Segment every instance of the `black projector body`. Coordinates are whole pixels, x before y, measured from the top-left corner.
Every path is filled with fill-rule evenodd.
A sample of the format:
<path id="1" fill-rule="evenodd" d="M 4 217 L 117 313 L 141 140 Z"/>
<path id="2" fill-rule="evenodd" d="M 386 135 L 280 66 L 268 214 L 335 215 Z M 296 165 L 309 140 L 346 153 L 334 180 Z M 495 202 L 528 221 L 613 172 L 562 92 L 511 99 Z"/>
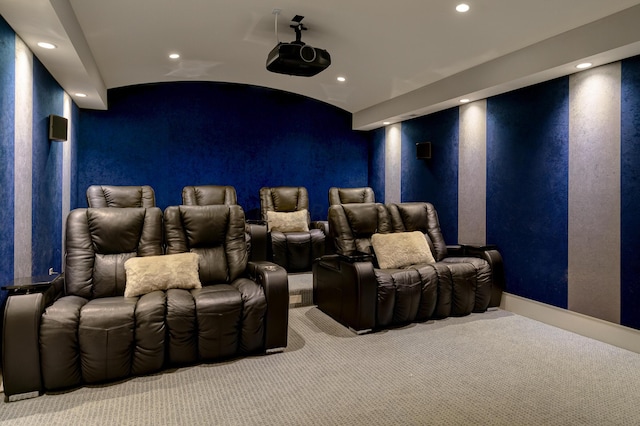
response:
<path id="1" fill-rule="evenodd" d="M 330 55 L 326 50 L 312 47 L 303 43 L 295 43 L 297 42 L 285 43 L 281 42 L 272 49 L 267 58 L 266 65 L 267 70 L 272 72 L 297 76 L 304 76 L 309 77 L 317 74 L 327 68 L 331 63 L 331 59 Z"/>

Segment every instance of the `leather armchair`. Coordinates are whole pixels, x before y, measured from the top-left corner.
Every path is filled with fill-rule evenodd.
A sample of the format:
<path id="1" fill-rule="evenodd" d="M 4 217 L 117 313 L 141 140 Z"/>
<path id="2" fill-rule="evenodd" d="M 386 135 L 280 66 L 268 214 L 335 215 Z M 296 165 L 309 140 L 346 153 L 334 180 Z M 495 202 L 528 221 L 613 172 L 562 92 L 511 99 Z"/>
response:
<path id="1" fill-rule="evenodd" d="M 182 201 L 183 205 L 237 205 L 237 197 L 235 188 L 231 186 L 215 185 L 201 185 L 199 186 L 185 186 L 182 191 Z"/>
<path id="2" fill-rule="evenodd" d="M 373 189 L 369 187 L 341 188 L 334 187 L 329 188 L 329 205 L 359 203 L 375 203 L 375 195 Z"/>
<path id="3" fill-rule="evenodd" d="M 261 215 L 263 221 L 267 223 L 270 243 L 271 258 L 273 262 L 282 266 L 288 271 L 307 271 L 311 269 L 313 260 L 324 255 L 325 251 L 325 225 L 321 222 L 310 222 L 308 193 L 305 187 L 262 187 L 260 191 Z M 288 232 L 283 232 L 269 228 L 268 217 L 270 212 L 289 213 L 302 211 L 307 210 L 307 219 L 308 231 Z"/>
<path id="4" fill-rule="evenodd" d="M 240 206 L 219 206 L 191 207 L 181 206 L 166 209 L 166 224 L 163 228 L 163 215 L 159 208 L 93 208 L 72 210 L 67 219 L 65 246 L 65 270 L 45 292 L 10 295 L 7 301 L 2 335 L 3 341 L 2 366 L 4 377 L 5 400 L 14 395 L 75 387 L 84 384 L 118 380 L 129 376 L 148 374 L 172 365 L 220 359 L 251 353 L 279 350 L 287 345 L 288 289 L 286 270 L 268 262 L 248 262 L 244 234 L 244 214 Z M 199 254 L 199 273 L 203 288 L 155 290 L 135 297 L 123 297 L 127 281 L 124 264 L 129 258 L 155 255 L 160 262 L 163 254 L 163 240 L 167 240 L 167 252 L 172 253 L 191 251 Z"/>
<path id="5" fill-rule="evenodd" d="M 86 192 L 88 207 L 94 208 L 113 207 L 119 208 L 134 207 L 142 207 L 147 208 L 156 206 L 155 199 L 155 194 L 153 188 L 147 185 L 141 186 L 124 186 L 102 185 L 90 185 Z"/>
<path id="6" fill-rule="evenodd" d="M 314 301 L 321 310 L 339 322 L 359 333 L 405 323 L 445 317 L 466 315 L 472 312 L 482 312 L 490 305 L 493 288 L 503 284 L 495 281 L 501 277 L 502 260 L 494 249 L 491 254 L 494 262 L 490 264 L 483 256 L 450 257 L 449 249 L 444 243 L 435 209 L 429 203 L 409 203 L 385 206 L 379 203 L 338 204 L 329 208 L 329 228 L 335 243 L 336 254 L 324 256 L 314 262 L 313 269 Z M 436 263 L 410 265 L 394 269 L 382 269 L 378 267 L 370 239 L 374 233 L 408 232 L 417 230 L 425 233 Z M 451 247 L 452 253 L 464 254 L 464 246 Z"/>
<path id="7" fill-rule="evenodd" d="M 185 186 L 182 191 L 182 201 L 183 205 L 237 205 L 237 195 L 234 187 L 226 185 L 200 185 L 198 186 Z M 268 258 L 268 248 L 267 227 L 265 223 L 252 222 L 246 221 L 246 239 L 251 261 L 266 261 Z"/>

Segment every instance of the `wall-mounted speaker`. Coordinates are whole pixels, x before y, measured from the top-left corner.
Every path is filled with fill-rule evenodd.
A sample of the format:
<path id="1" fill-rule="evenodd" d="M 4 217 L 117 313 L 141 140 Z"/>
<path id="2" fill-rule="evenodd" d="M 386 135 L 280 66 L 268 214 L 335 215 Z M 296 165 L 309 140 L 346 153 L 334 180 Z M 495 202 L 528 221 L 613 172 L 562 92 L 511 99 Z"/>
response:
<path id="1" fill-rule="evenodd" d="M 49 116 L 49 139 L 55 141 L 67 141 L 68 135 L 68 122 L 67 118 L 53 114 Z"/>
<path id="2" fill-rule="evenodd" d="M 431 142 L 422 142 L 416 144 L 416 155 L 417 159 L 431 159 Z"/>

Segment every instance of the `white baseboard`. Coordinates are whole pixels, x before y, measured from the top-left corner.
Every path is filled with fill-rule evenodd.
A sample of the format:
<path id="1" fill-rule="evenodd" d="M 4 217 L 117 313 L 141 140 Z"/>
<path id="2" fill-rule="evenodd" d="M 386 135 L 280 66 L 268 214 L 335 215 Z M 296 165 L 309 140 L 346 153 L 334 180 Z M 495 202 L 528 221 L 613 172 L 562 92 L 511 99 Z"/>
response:
<path id="1" fill-rule="evenodd" d="M 523 316 L 569 331 L 638 353 L 640 353 L 640 330 L 627 327 L 582 314 L 563 309 L 507 293 L 503 293 L 500 308 L 513 313 Z"/>

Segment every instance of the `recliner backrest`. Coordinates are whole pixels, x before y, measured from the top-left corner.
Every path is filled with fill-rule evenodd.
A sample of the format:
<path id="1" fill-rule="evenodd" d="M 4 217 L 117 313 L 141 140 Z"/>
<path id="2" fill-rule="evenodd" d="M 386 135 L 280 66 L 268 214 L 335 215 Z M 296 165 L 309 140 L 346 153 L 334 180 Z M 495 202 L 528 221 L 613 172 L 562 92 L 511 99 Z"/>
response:
<path id="1" fill-rule="evenodd" d="M 231 186 L 215 185 L 200 185 L 198 186 L 185 186 L 182 191 L 182 201 L 183 205 L 233 205 L 237 204 L 237 196 L 235 188 Z"/>
<path id="2" fill-rule="evenodd" d="M 447 247 L 443 236 L 441 230 L 437 213 L 434 207 L 431 203 L 421 202 L 409 202 L 405 203 L 391 203 L 387 205 L 391 219 L 394 232 L 406 232 L 419 231 L 428 236 L 428 240 L 432 252 L 437 261 L 444 259 L 447 255 Z"/>
<path id="3" fill-rule="evenodd" d="M 248 253 L 245 237 L 245 217 L 242 208 L 238 205 L 185 206 L 168 206 L 164 213 L 165 230 L 166 254 L 193 252 L 199 254 L 199 269 L 200 279 L 203 285 L 210 284 L 229 283 L 242 275 L 247 267 Z"/>
<path id="4" fill-rule="evenodd" d="M 308 193 L 305 187 L 288 187 L 282 186 L 280 187 L 264 187 L 260 189 L 261 216 L 263 221 L 267 221 L 267 211 L 282 212 L 293 212 L 305 209 L 308 211 L 309 205 Z M 310 215 L 308 215 L 308 222 L 310 222 Z"/>
<path id="5" fill-rule="evenodd" d="M 356 203 L 375 203 L 375 197 L 373 189 L 369 187 L 341 188 L 334 187 L 329 188 L 329 205 Z"/>
<path id="6" fill-rule="evenodd" d="M 360 203 L 358 204 L 341 204 L 330 206 L 328 215 L 329 227 L 335 246 L 336 253 L 346 255 L 352 255 L 357 252 L 372 254 L 371 243 L 371 236 L 375 233 L 389 233 L 393 231 L 387 209 L 382 203 Z"/>
<path id="7" fill-rule="evenodd" d="M 162 236 L 162 212 L 158 207 L 150 208 L 99 208 L 77 209 L 70 212 L 67 219 L 65 246 L 65 281 L 67 294 L 80 296 L 88 299 L 123 295 L 126 282 L 124 262 L 131 257 L 157 255 L 163 255 Z"/>
<path id="8" fill-rule="evenodd" d="M 153 188 L 147 185 L 139 186 L 124 186 L 102 185 L 90 185 L 86 192 L 88 207 L 93 208 L 114 207 L 119 208 L 142 207 L 146 208 L 155 207 L 155 194 Z"/>

